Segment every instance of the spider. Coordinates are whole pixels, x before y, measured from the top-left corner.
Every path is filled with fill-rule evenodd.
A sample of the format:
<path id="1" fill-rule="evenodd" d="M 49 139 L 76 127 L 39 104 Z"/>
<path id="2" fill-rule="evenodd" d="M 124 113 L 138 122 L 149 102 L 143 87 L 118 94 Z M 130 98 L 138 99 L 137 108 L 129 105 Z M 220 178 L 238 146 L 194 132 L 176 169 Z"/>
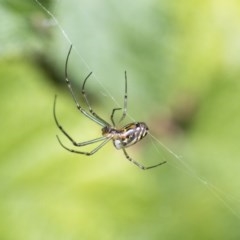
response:
<path id="1" fill-rule="evenodd" d="M 56 114 L 56 103 L 57 97 L 55 94 L 53 109 L 53 113 L 56 125 L 60 130 L 71 142 L 75 147 L 80 147 L 88 145 L 99 142 L 102 142 L 95 148 L 89 152 L 75 150 L 67 147 L 63 144 L 58 136 L 56 136 L 61 146 L 65 149 L 73 153 L 82 154 L 89 156 L 93 155 L 112 139 L 113 144 L 116 149 L 122 149 L 124 154 L 127 159 L 141 169 L 144 170 L 150 169 L 161 165 L 167 162 L 165 161 L 161 162 L 155 165 L 150 166 L 146 167 L 136 161 L 129 156 L 126 150 L 126 148 L 131 146 L 138 142 L 147 135 L 149 129 L 144 122 L 136 122 L 130 123 L 121 128 L 117 128 L 114 120 L 114 116 L 115 112 L 123 108 L 113 108 L 110 118 L 112 124 L 109 123 L 102 118 L 94 111 L 89 103 L 85 90 L 85 85 L 92 73 L 91 71 L 84 80 L 81 92 L 86 104 L 88 107 L 88 112 L 83 108 L 79 104 L 72 88 L 72 86 L 68 76 L 68 62 L 70 54 L 72 49 L 72 44 L 69 50 L 67 56 L 65 64 L 65 81 L 71 94 L 74 101 L 78 110 L 85 116 L 94 122 L 102 127 L 102 136 L 98 138 L 80 143 L 75 141 L 60 124 L 57 119 Z M 126 117 L 127 109 L 127 74 L 125 70 L 125 86 L 124 103 L 123 112 L 121 117 L 119 123 Z"/>

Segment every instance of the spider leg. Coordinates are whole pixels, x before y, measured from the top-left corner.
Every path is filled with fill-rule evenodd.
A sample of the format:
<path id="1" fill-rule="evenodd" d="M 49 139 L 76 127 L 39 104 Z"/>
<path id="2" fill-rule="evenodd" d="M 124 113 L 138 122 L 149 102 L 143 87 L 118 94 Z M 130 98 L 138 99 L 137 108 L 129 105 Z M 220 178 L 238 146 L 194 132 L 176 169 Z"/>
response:
<path id="1" fill-rule="evenodd" d="M 125 89 L 124 100 L 124 104 L 123 113 L 121 118 L 119 122 L 120 122 L 126 117 L 127 109 L 127 100 L 128 96 L 127 91 L 127 73 L 125 70 Z"/>
<path id="2" fill-rule="evenodd" d="M 91 151 L 89 152 L 79 151 L 72 149 L 71 149 L 67 147 L 63 144 L 58 136 L 57 137 L 57 138 L 61 146 L 65 149 L 73 153 L 82 154 L 89 156 L 94 154 L 95 153 L 101 148 L 108 142 L 112 139 L 110 138 L 106 138 L 105 136 L 105 141 L 104 141 Z"/>
<path id="3" fill-rule="evenodd" d="M 83 146 L 97 142 L 102 141 L 106 139 L 106 137 L 102 137 L 98 138 L 88 141 L 80 143 L 77 143 L 64 129 L 59 123 L 56 116 L 56 110 L 55 112 L 56 106 L 56 102 L 57 96 L 55 96 L 53 109 L 53 113 L 56 124 L 63 134 L 71 141 L 74 146 Z"/>
<path id="4" fill-rule="evenodd" d="M 105 121 L 97 116 L 98 115 L 92 115 L 86 111 L 86 110 L 82 108 L 78 102 L 71 85 L 71 83 L 68 77 L 68 72 L 67 70 L 68 66 L 68 62 L 72 47 L 72 45 L 71 45 L 66 59 L 65 66 L 65 80 L 68 87 L 75 103 L 77 107 L 78 110 L 83 114 L 90 119 L 103 127 L 107 125 L 105 124 L 110 125 L 105 122 L 107 121 Z M 87 77 L 84 82 L 85 82 L 87 78 L 92 74 L 90 73 Z"/>
<path id="5" fill-rule="evenodd" d="M 84 80 L 82 87 L 82 91 L 81 92 L 88 107 L 89 111 L 94 117 L 100 121 L 106 125 L 104 126 L 109 126 L 109 123 L 107 122 L 103 119 L 94 111 L 93 110 L 88 100 L 87 95 L 85 89 L 85 85 L 88 79 L 92 73 L 91 71 Z"/>
<path id="6" fill-rule="evenodd" d="M 123 109 L 121 108 L 115 108 L 112 110 L 111 119 L 112 123 L 115 128 L 114 115 L 115 111 Z"/>
<path id="7" fill-rule="evenodd" d="M 122 116 L 120 120 L 118 121 L 120 122 L 126 117 L 127 107 L 127 79 L 126 70 L 125 72 L 125 88 L 124 103 L 124 107 Z M 111 121 L 114 127 L 116 126 L 114 119 L 114 115 L 115 111 L 123 109 L 121 108 L 114 108 L 112 111 L 111 117 Z"/>
<path id="8" fill-rule="evenodd" d="M 131 162 L 137 166 L 141 169 L 143 170 L 147 170 L 161 165 L 167 162 L 165 161 L 152 166 L 146 167 L 134 160 L 129 156 L 125 149 L 126 148 L 122 148 L 123 151 L 126 158 Z"/>

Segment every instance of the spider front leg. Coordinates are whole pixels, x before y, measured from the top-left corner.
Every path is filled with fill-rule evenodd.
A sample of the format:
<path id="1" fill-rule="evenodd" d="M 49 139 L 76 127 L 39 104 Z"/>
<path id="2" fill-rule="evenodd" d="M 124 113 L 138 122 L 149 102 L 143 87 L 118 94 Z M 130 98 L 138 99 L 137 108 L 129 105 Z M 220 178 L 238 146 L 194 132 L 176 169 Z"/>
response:
<path id="1" fill-rule="evenodd" d="M 82 108 L 78 102 L 73 90 L 72 87 L 70 80 L 68 76 L 68 63 L 70 55 L 72 49 L 72 45 L 71 45 L 68 53 L 67 56 L 65 64 L 65 81 L 71 94 L 74 101 L 76 105 L 78 110 L 88 118 L 95 122 L 96 123 L 103 127 L 107 125 L 108 123 L 105 121 L 92 111 L 91 107 L 89 108 L 90 112 L 90 113 L 86 111 L 86 110 Z M 82 90 L 84 93 L 84 86 L 87 80 L 90 76 L 93 73 L 89 73 L 89 74 L 85 79 L 83 85 L 83 90 Z M 88 106 L 89 106 L 89 104 L 86 95 L 84 97 Z"/>
<path id="2" fill-rule="evenodd" d="M 134 160 L 129 156 L 125 149 L 126 148 L 122 148 L 123 151 L 126 158 L 131 162 L 137 166 L 141 169 L 143 170 L 147 170 L 153 168 L 154 168 L 163 164 L 167 162 L 165 161 L 160 163 L 152 166 L 146 167 Z"/>

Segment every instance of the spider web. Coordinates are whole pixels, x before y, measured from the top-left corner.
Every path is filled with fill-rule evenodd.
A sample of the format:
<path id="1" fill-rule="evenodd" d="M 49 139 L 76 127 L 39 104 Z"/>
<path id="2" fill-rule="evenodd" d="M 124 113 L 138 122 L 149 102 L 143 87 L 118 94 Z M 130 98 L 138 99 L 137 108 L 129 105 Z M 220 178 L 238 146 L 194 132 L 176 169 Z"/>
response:
<path id="1" fill-rule="evenodd" d="M 240 220 L 240 213 L 233 207 L 235 203 L 239 204 L 240 200 L 233 196 L 233 195 L 222 190 L 208 180 L 202 176 L 186 161 L 185 161 L 183 157 L 177 154 L 159 140 L 154 134 L 150 132 L 149 135 L 150 135 L 152 144 L 156 152 L 160 155 L 162 159 L 167 161 L 167 164 L 181 172 L 189 176 L 194 179 L 200 183 L 209 190 L 214 197 L 220 202 L 234 215 Z M 48 14 L 51 19 L 52 20 L 48 22 L 52 22 L 59 30 L 69 46 L 73 44 L 73 50 L 77 55 L 80 60 L 89 71 L 90 73 L 91 68 L 76 46 L 72 43 L 72 41 L 70 37 L 60 23 L 55 15 L 49 10 L 40 2 L 36 0 L 35 1 L 38 5 L 44 12 Z M 91 74 L 101 87 L 103 91 L 102 90 L 102 95 L 106 96 L 112 100 L 116 106 L 121 107 L 121 105 L 114 97 L 104 84 L 99 80 L 95 73 Z M 133 117 L 127 113 L 128 118 L 135 122 L 135 120 Z M 173 160 L 169 161 L 171 157 Z"/>

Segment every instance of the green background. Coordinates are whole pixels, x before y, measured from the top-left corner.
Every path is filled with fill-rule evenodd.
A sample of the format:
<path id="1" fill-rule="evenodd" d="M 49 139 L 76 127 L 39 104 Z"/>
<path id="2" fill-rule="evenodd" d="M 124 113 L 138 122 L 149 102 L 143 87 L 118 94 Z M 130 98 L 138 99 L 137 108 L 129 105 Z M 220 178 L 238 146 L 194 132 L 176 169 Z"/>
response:
<path id="1" fill-rule="evenodd" d="M 65 32 L 61 31 L 56 24 L 35 1 L 4 0 L 0 2 L 0 169 L 0 240 L 74 239 L 207 239 L 240 239 L 240 176 L 240 31 L 240 4 L 237 0 L 221 1 L 165 1 L 156 0 L 132 2 L 126 1 L 79 1 L 75 0 L 43 1 L 44 6 L 52 12 Z M 101 128 L 77 112 L 64 81 L 64 65 L 70 44 L 63 34 L 68 36 L 74 46 L 69 65 L 69 72 L 76 94 L 80 96 L 81 82 L 91 70 L 95 74 L 87 84 L 87 91 L 91 104 L 98 114 L 108 120 L 113 107 L 123 106 L 124 70 L 128 72 L 128 116 L 126 123 L 135 120 L 146 121 L 154 137 L 162 142 L 155 141 L 151 136 L 128 151 L 130 155 L 147 166 L 165 160 L 169 161 L 164 166 L 147 171 L 142 171 L 127 161 L 121 151 L 117 151 L 110 143 L 93 156 L 89 157 L 69 153 L 59 146 L 55 134 L 59 135 L 64 144 L 71 146 L 55 125 L 52 113 L 54 95 L 58 94 L 57 113 L 60 122 L 76 141 L 85 141 L 101 136 Z M 163 148 L 162 143 L 180 156 L 175 156 Z M 79 102 L 84 106 L 81 97 Z"/>

